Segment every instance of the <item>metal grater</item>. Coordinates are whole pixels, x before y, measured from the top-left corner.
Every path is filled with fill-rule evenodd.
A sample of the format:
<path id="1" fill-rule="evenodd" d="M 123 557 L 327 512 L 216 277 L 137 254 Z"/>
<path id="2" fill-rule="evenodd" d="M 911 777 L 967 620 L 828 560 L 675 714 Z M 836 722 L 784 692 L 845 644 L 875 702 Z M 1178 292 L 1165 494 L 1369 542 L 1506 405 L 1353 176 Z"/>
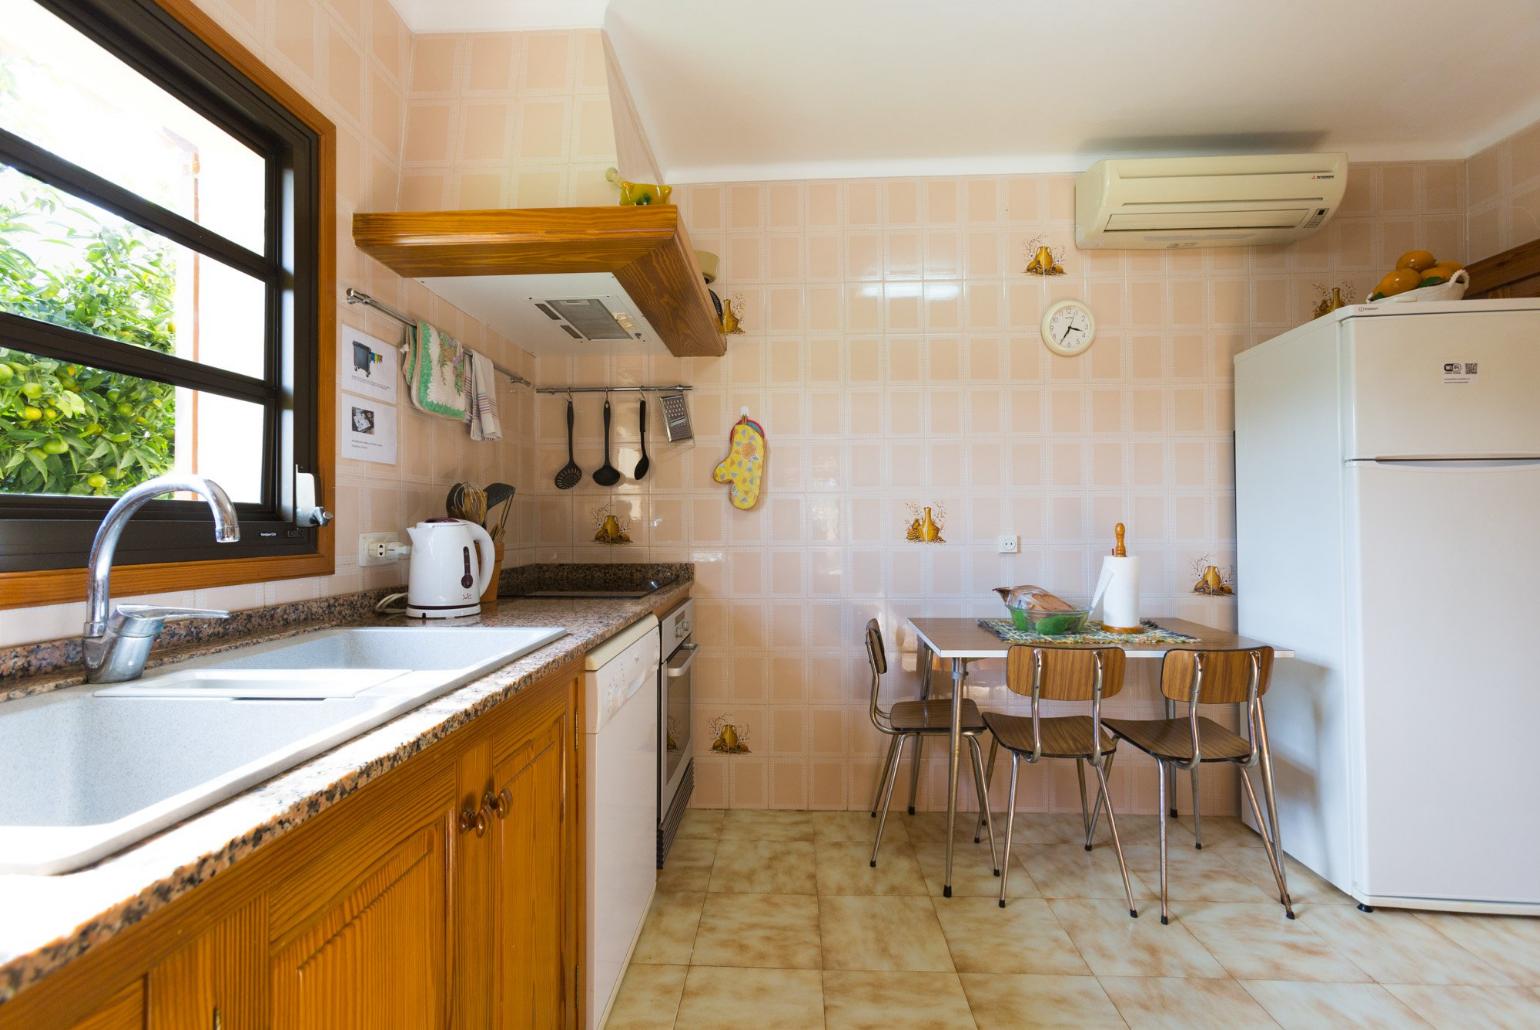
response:
<path id="1" fill-rule="evenodd" d="M 682 392 L 662 393 L 661 398 L 663 409 L 666 437 L 671 443 L 692 439 L 693 433 L 685 397 Z"/>

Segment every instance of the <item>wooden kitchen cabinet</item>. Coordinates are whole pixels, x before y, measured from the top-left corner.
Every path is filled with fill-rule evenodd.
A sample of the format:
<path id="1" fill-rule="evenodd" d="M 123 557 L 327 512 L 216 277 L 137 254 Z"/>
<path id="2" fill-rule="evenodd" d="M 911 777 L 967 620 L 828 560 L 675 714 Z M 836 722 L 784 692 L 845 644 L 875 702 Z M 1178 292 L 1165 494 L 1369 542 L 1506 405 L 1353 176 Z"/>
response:
<path id="1" fill-rule="evenodd" d="M 74 1030 L 241 1030 L 246 1027 L 577 1027 L 580 1022 L 583 880 L 578 710 L 580 668 L 575 662 L 471 722 L 167 907 L 115 936 L 0 1007 L 0 1030 L 55 1028 Z"/>

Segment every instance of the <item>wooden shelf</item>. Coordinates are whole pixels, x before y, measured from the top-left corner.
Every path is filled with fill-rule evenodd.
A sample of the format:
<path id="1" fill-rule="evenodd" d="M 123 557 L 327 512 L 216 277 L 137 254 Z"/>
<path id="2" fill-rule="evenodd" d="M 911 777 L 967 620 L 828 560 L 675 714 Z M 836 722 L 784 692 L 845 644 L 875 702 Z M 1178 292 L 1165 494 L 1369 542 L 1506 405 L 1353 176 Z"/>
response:
<path id="1" fill-rule="evenodd" d="M 405 277 L 436 277 L 607 272 L 615 276 L 675 356 L 721 356 L 726 344 L 716 325 L 714 311 L 678 209 L 672 205 L 633 206 L 369 213 L 354 214 L 353 237 L 359 249 Z"/>

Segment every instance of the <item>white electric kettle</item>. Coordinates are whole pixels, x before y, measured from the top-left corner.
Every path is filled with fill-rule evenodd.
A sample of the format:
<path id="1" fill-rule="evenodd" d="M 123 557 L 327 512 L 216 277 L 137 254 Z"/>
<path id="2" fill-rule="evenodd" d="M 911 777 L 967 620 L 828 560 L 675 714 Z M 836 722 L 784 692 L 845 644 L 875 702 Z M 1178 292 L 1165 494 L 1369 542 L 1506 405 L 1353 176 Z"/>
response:
<path id="1" fill-rule="evenodd" d="M 494 573 L 495 562 L 494 543 L 485 529 L 469 521 L 438 516 L 406 528 L 412 544 L 409 572 L 406 615 L 417 618 L 449 618 L 478 615 L 481 609 L 479 600 Z"/>

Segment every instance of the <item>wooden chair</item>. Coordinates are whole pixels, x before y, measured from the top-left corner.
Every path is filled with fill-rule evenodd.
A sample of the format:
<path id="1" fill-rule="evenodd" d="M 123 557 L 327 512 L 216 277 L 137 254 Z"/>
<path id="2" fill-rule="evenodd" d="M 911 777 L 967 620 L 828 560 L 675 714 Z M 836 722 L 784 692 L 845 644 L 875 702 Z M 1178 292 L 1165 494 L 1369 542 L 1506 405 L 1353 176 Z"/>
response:
<path id="1" fill-rule="evenodd" d="M 872 813 L 873 817 L 880 815 L 869 865 L 875 867 L 905 741 L 915 742 L 914 762 L 919 763 L 919 742 L 927 735 L 949 736 L 951 725 L 951 699 L 899 701 L 886 710 L 880 706 L 881 678 L 888 671 L 884 643 L 877 619 L 869 619 L 865 629 L 865 642 L 872 676 L 869 713 L 874 727 L 891 738 L 874 799 Z M 961 731 L 971 750 L 976 790 L 988 829 L 992 863 L 996 855 L 992 822 L 989 815 L 979 736 L 985 729 L 977 704 L 966 698 L 962 700 Z M 975 844 L 980 842 L 980 835 L 975 832 Z"/>
<path id="2" fill-rule="evenodd" d="M 1104 803 L 1123 880 L 1131 918 L 1137 915 L 1108 787 L 1108 777 L 1116 751 L 1116 740 L 1103 730 L 1100 711 L 1101 701 L 1121 693 L 1127 656 L 1120 648 L 1048 648 L 1016 643 L 1007 652 L 1006 686 L 1014 693 L 1031 698 L 1031 716 L 1016 716 L 993 712 L 984 713 L 983 720 L 993 737 L 986 780 L 987 785 L 999 747 L 1007 748 L 1011 757 L 1010 783 L 1003 859 L 997 872 L 1001 877 L 999 904 L 1003 909 L 1006 902 L 1020 763 L 1034 764 L 1043 758 L 1068 758 L 1076 760 L 1085 835 L 1084 848 L 1090 852 L 1095 828 Z M 1090 702 L 1090 715 L 1042 717 L 1041 701 Z M 1087 764 L 1097 773 L 1098 789 L 1094 809 L 1087 804 L 1085 770 Z"/>
<path id="3" fill-rule="evenodd" d="M 1177 768 L 1194 773 L 1194 814 L 1196 826 L 1198 802 L 1196 772 L 1202 763 L 1229 762 L 1240 766 L 1240 776 L 1253 816 L 1257 822 L 1287 918 L 1295 919 L 1280 855 L 1272 767 L 1261 698 L 1268 690 L 1274 650 L 1265 646 L 1245 649 L 1211 650 L 1177 649 L 1168 652 L 1162 662 L 1161 687 L 1169 716 L 1174 713 L 1172 702 L 1187 702 L 1187 715 L 1156 720 L 1107 719 L 1105 726 L 1120 738 L 1154 757 L 1158 765 L 1161 923 L 1168 923 L 1167 882 L 1167 824 L 1171 775 Z M 1198 713 L 1198 705 L 1243 705 L 1248 735 L 1244 738 Z M 1260 765 L 1268 817 L 1265 822 L 1248 772 L 1252 766 Z"/>

